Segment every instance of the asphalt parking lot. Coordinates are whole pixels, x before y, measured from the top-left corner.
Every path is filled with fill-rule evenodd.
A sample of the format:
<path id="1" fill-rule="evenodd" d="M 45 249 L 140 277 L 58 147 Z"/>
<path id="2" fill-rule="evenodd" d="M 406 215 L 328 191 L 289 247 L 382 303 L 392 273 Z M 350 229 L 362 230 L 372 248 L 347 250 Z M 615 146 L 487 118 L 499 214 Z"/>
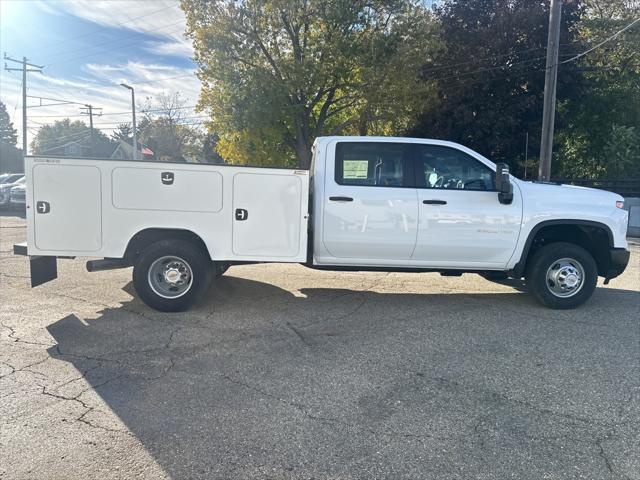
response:
<path id="1" fill-rule="evenodd" d="M 640 244 L 633 245 L 631 268 L 605 288 L 601 282 L 590 303 L 575 311 L 549 311 L 518 290 L 468 274 L 460 278 L 424 274 L 315 272 L 298 265 L 263 265 L 232 267 L 195 309 L 182 315 L 153 312 L 132 295 L 131 269 L 87 274 L 82 260 L 59 260 L 59 280 L 31 290 L 28 285 L 27 258 L 12 256 L 11 244 L 26 240 L 25 220 L 7 213 L 0 218 L 0 479 L 129 479 L 134 478 L 405 479 L 640 479 Z"/>

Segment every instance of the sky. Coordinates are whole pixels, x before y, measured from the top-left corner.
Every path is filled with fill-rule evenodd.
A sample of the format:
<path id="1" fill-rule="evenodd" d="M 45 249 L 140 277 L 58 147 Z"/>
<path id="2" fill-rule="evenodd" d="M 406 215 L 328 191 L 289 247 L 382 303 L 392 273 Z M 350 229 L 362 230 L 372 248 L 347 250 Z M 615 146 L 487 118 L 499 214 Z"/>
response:
<path id="1" fill-rule="evenodd" d="M 88 118 L 80 115 L 82 104 L 89 104 L 101 109 L 102 117 L 94 117 L 94 126 L 109 136 L 119 123 L 131 122 L 131 93 L 119 84 L 125 83 L 134 87 L 138 109 L 145 105 L 148 97 L 153 101 L 159 94 L 179 92 L 186 106 L 194 106 L 198 99 L 200 83 L 196 77 L 191 42 L 184 37 L 186 21 L 178 0 L 0 0 L 0 53 L 19 60 L 24 56 L 35 65 L 44 66 L 43 73 L 28 73 L 27 94 L 34 97 L 46 97 L 79 103 L 73 104 L 37 107 L 54 101 L 27 98 L 28 139 L 29 143 L 40 126 L 67 117 L 88 122 Z M 21 71 L 6 72 L 3 63 L 0 75 L 0 100 L 4 103 L 18 133 L 21 147 L 22 128 Z M 3 61 L 9 68 L 22 68 L 19 64 Z M 190 108 L 184 110 L 187 115 L 198 115 Z"/>

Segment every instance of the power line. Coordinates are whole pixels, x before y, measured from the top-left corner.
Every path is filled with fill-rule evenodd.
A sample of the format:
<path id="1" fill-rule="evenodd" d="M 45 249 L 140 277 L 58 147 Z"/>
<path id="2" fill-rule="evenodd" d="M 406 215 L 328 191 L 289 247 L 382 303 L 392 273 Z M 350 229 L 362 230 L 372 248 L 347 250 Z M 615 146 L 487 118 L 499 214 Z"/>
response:
<path id="1" fill-rule="evenodd" d="M 183 117 L 177 120 L 179 122 L 186 121 L 184 120 L 202 119 L 206 119 L 211 117 L 207 115 L 199 115 L 197 116 L 191 116 Z M 119 125 L 123 123 L 129 123 L 127 122 L 94 122 L 94 125 Z M 163 117 L 161 116 L 158 118 L 162 119 Z"/>
<path id="2" fill-rule="evenodd" d="M 75 114 L 73 115 L 31 115 L 30 118 L 60 117 L 79 117 L 83 115 L 79 114 Z M 132 111 L 123 111 L 121 112 L 115 112 L 103 113 L 102 116 L 119 115 L 130 115 Z M 156 109 L 142 110 L 141 113 L 145 113 L 162 112 L 168 110 L 161 108 Z M 189 105 L 191 106 L 174 107 L 173 110 L 194 109 L 198 105 Z"/>
<path id="3" fill-rule="evenodd" d="M 135 85 L 140 85 L 144 84 L 155 83 L 160 81 L 174 79 L 179 78 L 183 78 L 189 76 L 195 76 L 195 72 L 190 72 L 192 73 L 183 74 L 175 76 L 169 77 L 160 78 L 147 81 L 137 82 L 133 82 L 130 84 Z"/>
<path id="4" fill-rule="evenodd" d="M 34 108 L 50 106 L 63 105 L 85 105 L 81 103 L 60 99 L 48 97 L 36 96 L 31 96 L 27 95 L 27 98 L 35 98 L 40 100 L 41 105 L 36 105 L 28 106 L 28 108 Z M 47 104 L 43 105 L 42 100 L 52 101 L 60 103 L 52 104 Z"/>
<path id="5" fill-rule="evenodd" d="M 111 29 L 116 28 L 116 26 L 123 26 L 130 22 L 151 16 L 174 7 L 178 7 L 178 4 L 173 4 L 153 12 L 136 17 L 124 22 L 116 24 L 115 26 L 108 26 L 93 30 L 90 32 L 83 34 L 77 35 L 53 44 L 48 47 L 49 49 L 56 46 L 63 44 L 76 39 L 94 35 L 99 32 Z"/>
<path id="6" fill-rule="evenodd" d="M 518 65 L 523 65 L 532 63 L 536 61 L 544 59 L 546 57 L 535 57 L 530 59 L 512 63 L 511 64 L 507 64 L 484 68 L 482 69 L 465 72 L 460 73 L 446 77 L 439 77 L 426 79 L 432 81 L 440 81 L 452 79 L 458 79 L 459 77 L 472 75 L 478 73 L 482 73 L 496 70 L 505 69 L 511 69 Z M 540 71 L 544 70 L 544 68 L 531 70 L 533 72 Z M 468 83 L 474 83 L 478 80 L 475 80 Z M 562 54 L 559 56 L 565 56 L 569 54 Z M 462 84 L 468 82 L 460 82 Z M 487 81 L 492 80 L 488 79 Z"/>
<path id="7" fill-rule="evenodd" d="M 638 18 L 623 28 L 601 42 L 587 50 L 566 60 L 559 62 L 561 64 L 568 63 L 582 57 L 599 48 L 606 43 L 616 38 L 621 34 L 632 27 L 637 23 L 640 22 L 640 18 Z"/>
<path id="8" fill-rule="evenodd" d="M 87 137 L 88 139 L 90 135 L 85 131 L 79 131 L 72 134 L 65 135 L 56 137 L 55 139 L 52 139 L 52 141 L 56 141 L 70 139 L 76 139 L 83 136 L 83 135 Z M 45 146 L 49 146 L 53 144 L 52 142 L 48 142 L 43 145 L 43 147 Z"/>
<path id="9" fill-rule="evenodd" d="M 95 52 L 60 60 L 46 65 L 48 66 L 59 65 L 71 62 L 72 61 L 97 55 L 106 52 L 114 51 L 112 48 L 103 48 Z M 99 43 L 91 46 L 88 48 L 91 50 L 104 45 L 116 44 L 123 41 L 129 40 L 129 38 L 118 38 Z M 175 25 L 179 23 L 183 23 L 183 19 L 158 28 L 146 30 L 143 34 L 149 34 L 152 32 L 160 31 L 167 27 Z M 66 52 L 61 52 L 50 55 L 53 57 L 57 57 L 61 55 L 65 55 L 76 52 L 86 51 L 87 47 L 73 50 Z M 141 40 L 137 40 L 119 45 L 114 45 L 114 47 L 120 48 L 140 44 Z M 169 32 L 165 32 L 165 36 L 177 33 L 183 30 L 181 29 Z"/>
<path id="10" fill-rule="evenodd" d="M 498 55 L 493 55 L 472 60 L 446 65 L 425 69 L 421 71 L 422 74 L 437 71 L 445 70 L 465 65 L 482 63 L 486 60 L 494 60 L 500 58 L 527 53 L 534 51 L 544 50 L 544 47 L 539 47 L 512 52 Z"/>
<path id="11" fill-rule="evenodd" d="M 452 75 L 447 77 L 442 77 L 431 79 L 437 81 L 442 81 L 452 79 L 456 79 L 465 76 L 472 75 L 478 73 L 483 73 L 496 70 L 503 69 L 510 69 L 517 65 L 522 65 L 532 63 L 540 60 L 546 57 L 537 57 L 532 59 L 511 63 L 513 64 L 508 64 L 491 67 L 486 68 L 468 72 L 463 72 L 456 75 Z"/>
<path id="12" fill-rule="evenodd" d="M 68 142 L 65 142 L 61 144 L 57 144 L 48 148 L 41 150 L 43 154 L 44 153 L 50 151 L 63 146 L 69 143 L 76 143 L 81 142 L 91 137 L 89 136 L 91 135 L 86 135 L 85 137 L 79 138 L 75 140 L 72 140 Z"/>

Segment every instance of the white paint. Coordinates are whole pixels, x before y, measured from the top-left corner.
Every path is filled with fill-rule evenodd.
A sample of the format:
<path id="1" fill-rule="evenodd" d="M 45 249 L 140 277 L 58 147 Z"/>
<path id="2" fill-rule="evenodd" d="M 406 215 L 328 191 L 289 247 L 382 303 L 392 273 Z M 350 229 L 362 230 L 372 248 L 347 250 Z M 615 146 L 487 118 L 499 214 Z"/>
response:
<path id="1" fill-rule="evenodd" d="M 49 202 L 50 209 L 49 213 L 34 215 L 35 224 L 29 230 L 33 236 L 33 244 L 38 251 L 73 251 L 79 254 L 96 254 L 100 251 L 102 242 L 101 189 L 101 169 L 91 166 L 60 165 L 50 164 L 39 164 L 30 169 L 32 173 L 30 180 L 33 189 L 27 184 L 27 191 L 38 192 L 34 199 L 26 198 L 32 214 L 38 201 Z"/>
<path id="2" fill-rule="evenodd" d="M 299 261 L 301 249 L 306 253 L 306 220 L 302 216 L 303 211 L 306 213 L 308 176 L 271 173 L 266 174 L 252 173 L 236 173 L 233 178 L 233 204 L 234 220 L 232 230 L 233 242 L 233 253 L 239 257 L 250 258 L 266 256 L 284 259 L 295 259 Z M 241 214 L 247 213 L 244 220 L 235 220 L 236 209 L 242 209 Z"/>
<path id="3" fill-rule="evenodd" d="M 118 209 L 139 210 L 159 210 L 181 212 L 207 212 L 212 213 L 219 212 L 223 206 L 223 176 L 217 171 L 183 169 L 174 165 L 169 165 L 163 170 L 158 168 L 156 164 L 150 164 L 144 168 L 113 168 L 112 173 L 113 206 Z M 172 184 L 166 185 L 161 182 L 161 175 L 165 172 L 170 172 L 174 175 Z"/>

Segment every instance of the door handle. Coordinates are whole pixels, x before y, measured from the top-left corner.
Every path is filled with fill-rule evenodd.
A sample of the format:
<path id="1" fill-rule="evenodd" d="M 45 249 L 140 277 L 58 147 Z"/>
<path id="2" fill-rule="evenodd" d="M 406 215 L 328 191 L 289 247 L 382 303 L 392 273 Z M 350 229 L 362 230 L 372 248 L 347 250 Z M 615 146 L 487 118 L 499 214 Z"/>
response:
<path id="1" fill-rule="evenodd" d="M 353 198 L 344 196 L 332 196 L 328 198 L 330 199 L 328 200 L 332 201 L 345 202 L 349 202 L 353 201 Z"/>
<path id="2" fill-rule="evenodd" d="M 446 201 L 442 200 L 423 200 L 422 204 L 437 205 L 446 205 L 447 203 Z"/>
<path id="3" fill-rule="evenodd" d="M 247 220 L 248 216 L 248 211 L 245 209 L 237 208 L 235 211 L 235 219 L 238 221 L 242 221 Z"/>

